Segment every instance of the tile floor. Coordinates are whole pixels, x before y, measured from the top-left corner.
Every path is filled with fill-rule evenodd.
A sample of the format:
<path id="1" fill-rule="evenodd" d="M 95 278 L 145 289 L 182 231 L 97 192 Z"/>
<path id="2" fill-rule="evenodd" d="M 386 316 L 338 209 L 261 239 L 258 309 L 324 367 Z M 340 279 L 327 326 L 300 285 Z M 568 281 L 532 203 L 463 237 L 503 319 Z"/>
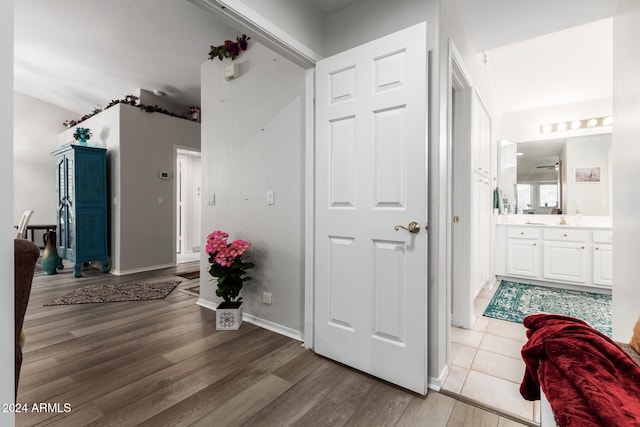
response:
<path id="1" fill-rule="evenodd" d="M 471 330 L 454 327 L 451 330 L 451 360 L 450 373 L 444 384 L 443 389 L 475 400 L 539 424 L 539 401 L 534 402 L 526 401 L 520 396 L 519 389 L 525 367 L 520 354 L 521 347 L 526 341 L 525 328 L 521 324 L 483 317 L 482 314 L 489 303 L 498 285 L 491 290 L 483 289 L 476 299 L 475 304 L 476 321 Z"/>

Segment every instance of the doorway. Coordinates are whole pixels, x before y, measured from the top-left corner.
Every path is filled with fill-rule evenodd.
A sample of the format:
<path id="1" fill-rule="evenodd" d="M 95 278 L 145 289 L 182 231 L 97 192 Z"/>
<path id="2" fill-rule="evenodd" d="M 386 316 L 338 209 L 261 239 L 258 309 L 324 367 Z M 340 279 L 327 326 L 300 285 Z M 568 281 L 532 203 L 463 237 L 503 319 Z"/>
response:
<path id="1" fill-rule="evenodd" d="M 181 263 L 198 260 L 200 256 L 200 235 L 201 179 L 201 153 L 193 149 L 176 148 L 175 162 L 176 194 L 176 263 Z"/>

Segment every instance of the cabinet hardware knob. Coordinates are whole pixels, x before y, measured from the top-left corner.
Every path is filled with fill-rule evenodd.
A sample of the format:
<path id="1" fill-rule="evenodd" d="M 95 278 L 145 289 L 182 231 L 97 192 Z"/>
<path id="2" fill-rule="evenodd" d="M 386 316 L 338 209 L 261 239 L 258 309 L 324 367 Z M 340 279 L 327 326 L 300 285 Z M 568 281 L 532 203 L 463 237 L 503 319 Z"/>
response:
<path id="1" fill-rule="evenodd" d="M 522 235 L 524 235 L 524 232 L 519 233 Z"/>
<path id="2" fill-rule="evenodd" d="M 599 247 L 595 247 L 595 250 L 599 250 Z"/>
<path id="3" fill-rule="evenodd" d="M 537 243 L 533 243 L 533 246 L 537 246 Z"/>
<path id="4" fill-rule="evenodd" d="M 567 234 L 563 234 L 564 237 L 567 237 Z"/>
<path id="5" fill-rule="evenodd" d="M 582 246 L 581 249 L 585 249 L 585 246 Z"/>

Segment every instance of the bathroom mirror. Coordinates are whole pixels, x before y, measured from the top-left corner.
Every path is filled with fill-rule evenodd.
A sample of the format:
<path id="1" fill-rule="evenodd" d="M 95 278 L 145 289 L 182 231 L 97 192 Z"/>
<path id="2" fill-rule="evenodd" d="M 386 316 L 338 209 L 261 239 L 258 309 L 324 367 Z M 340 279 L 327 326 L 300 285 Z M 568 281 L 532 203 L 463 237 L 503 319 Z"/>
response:
<path id="1" fill-rule="evenodd" d="M 611 171 L 611 133 L 583 136 L 513 143 L 508 141 L 503 142 L 500 161 L 501 165 L 500 182 L 504 193 L 511 196 L 507 201 L 509 212 L 523 214 L 552 214 L 557 213 L 605 216 L 611 215 L 611 192 L 612 188 Z"/>

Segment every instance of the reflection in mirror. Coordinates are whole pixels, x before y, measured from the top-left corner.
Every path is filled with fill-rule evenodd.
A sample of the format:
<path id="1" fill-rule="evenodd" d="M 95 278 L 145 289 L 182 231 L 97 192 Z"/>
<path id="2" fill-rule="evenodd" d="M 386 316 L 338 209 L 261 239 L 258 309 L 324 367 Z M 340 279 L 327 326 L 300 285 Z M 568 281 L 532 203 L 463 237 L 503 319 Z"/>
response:
<path id="1" fill-rule="evenodd" d="M 550 140 L 513 143 L 508 141 L 503 142 L 501 152 L 501 186 L 514 189 L 505 193 L 511 195 L 511 200 L 506 200 L 510 213 L 531 214 L 554 214 L 558 213 L 606 216 L 611 215 L 611 133 Z"/>

